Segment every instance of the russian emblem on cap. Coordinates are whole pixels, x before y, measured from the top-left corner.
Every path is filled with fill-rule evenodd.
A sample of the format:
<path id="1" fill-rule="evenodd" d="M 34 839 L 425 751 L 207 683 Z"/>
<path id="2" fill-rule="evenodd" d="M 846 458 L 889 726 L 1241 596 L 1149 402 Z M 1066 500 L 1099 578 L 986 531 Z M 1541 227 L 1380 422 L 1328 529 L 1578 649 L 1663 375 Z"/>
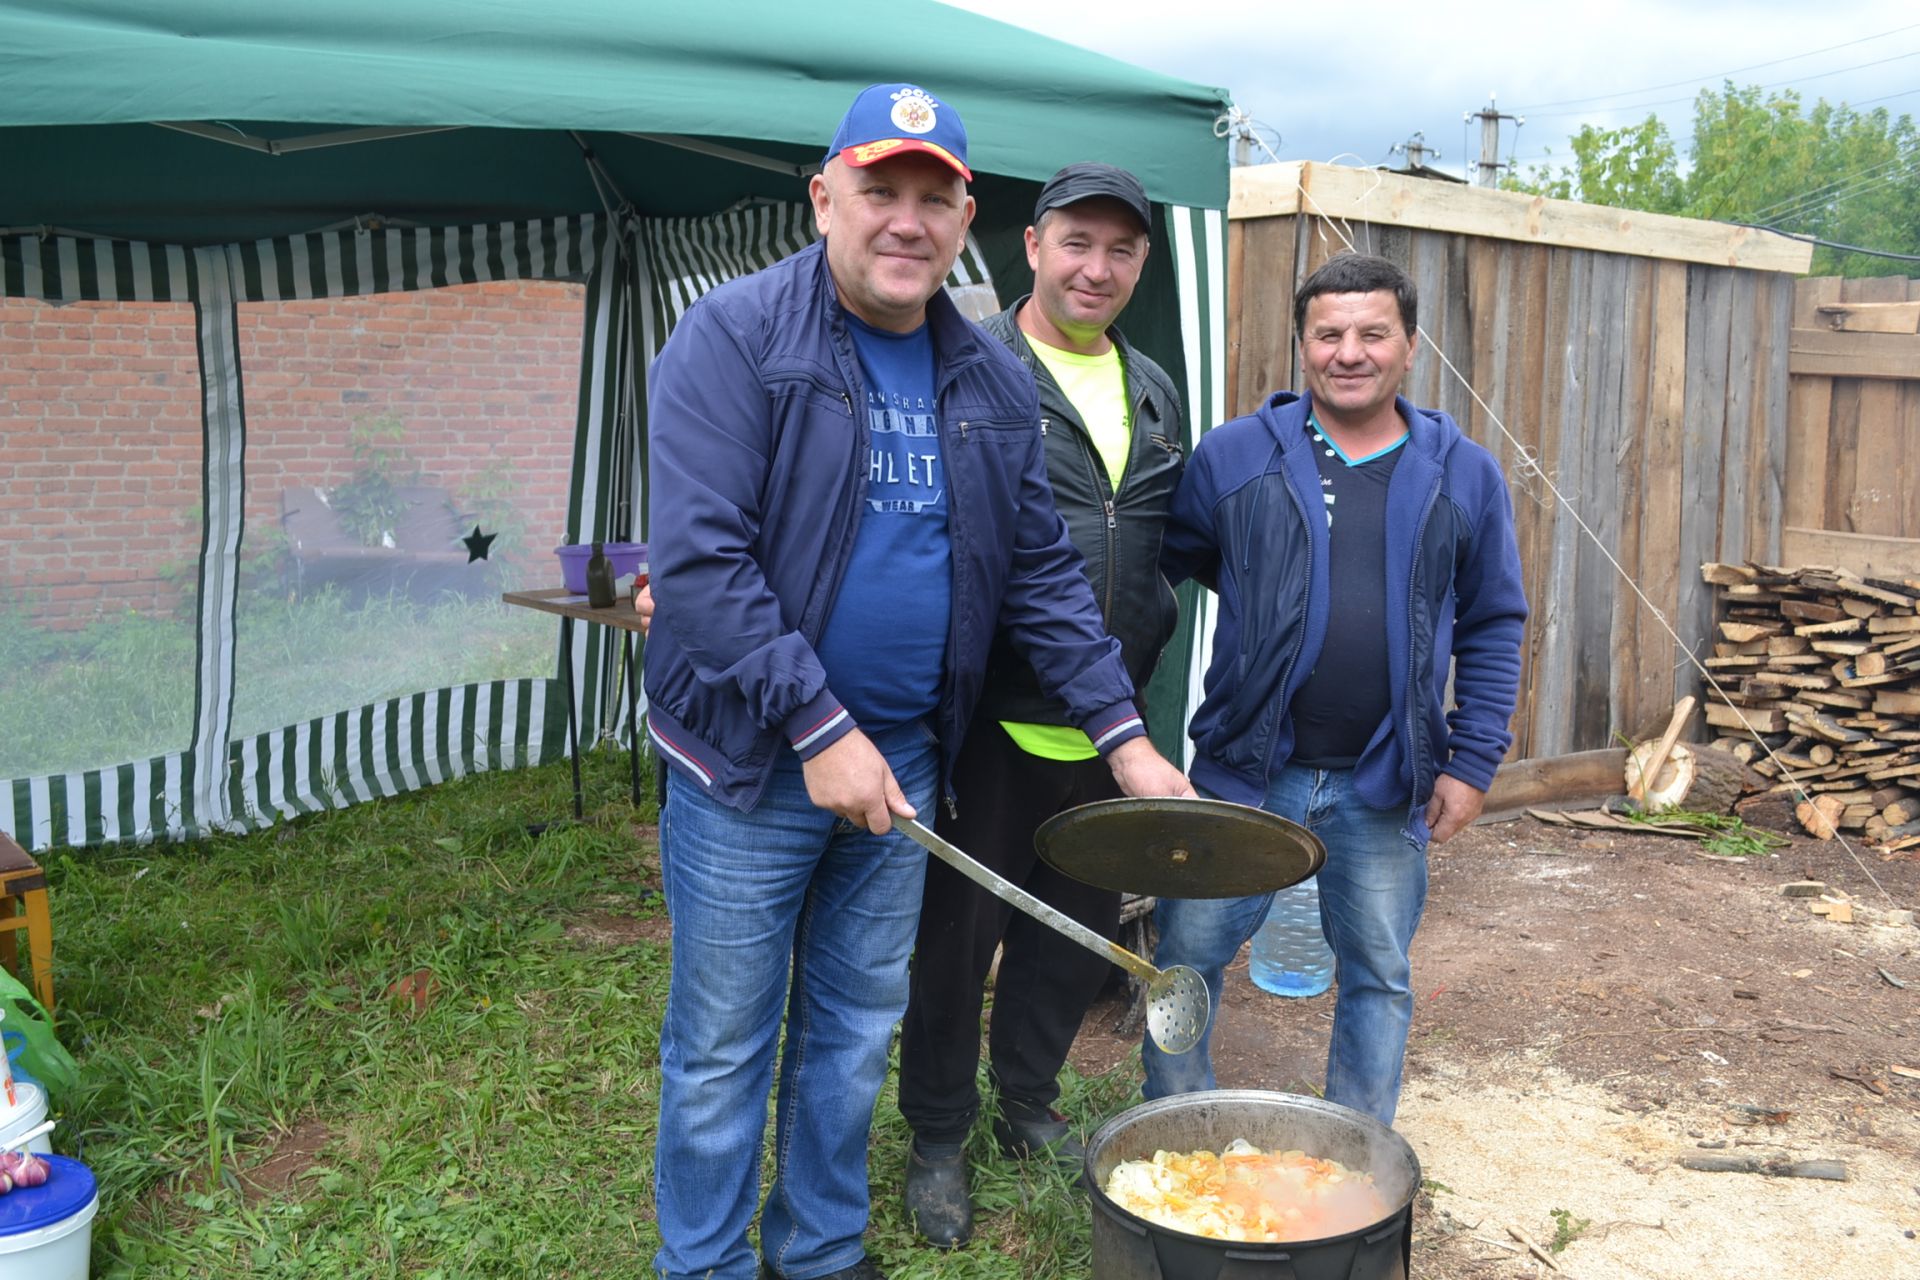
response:
<path id="1" fill-rule="evenodd" d="M 931 131 L 936 125 L 936 109 L 938 105 L 925 90 L 915 87 L 907 87 L 891 95 L 894 103 L 890 115 L 892 123 L 903 131 L 913 134 L 924 134 Z"/>

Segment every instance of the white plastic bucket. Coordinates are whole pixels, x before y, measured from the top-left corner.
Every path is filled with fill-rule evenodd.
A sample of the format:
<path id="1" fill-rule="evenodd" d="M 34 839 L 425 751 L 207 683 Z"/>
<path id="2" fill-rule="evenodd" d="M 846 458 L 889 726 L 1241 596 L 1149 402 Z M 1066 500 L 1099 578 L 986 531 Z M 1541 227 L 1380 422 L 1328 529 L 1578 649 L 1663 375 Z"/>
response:
<path id="1" fill-rule="evenodd" d="M 0 1280 L 88 1280 L 92 1223 L 98 1208 L 97 1188 L 90 1171 L 81 1162 L 60 1156 L 48 1156 L 52 1172 L 44 1187 L 16 1190 L 0 1199 Z"/>
<path id="2" fill-rule="evenodd" d="M 19 1104 L 10 1109 L 0 1105 L 0 1149 L 10 1146 L 17 1137 L 40 1125 L 47 1117 L 48 1106 L 46 1092 L 37 1083 L 16 1079 L 14 1086 Z M 49 1136 L 44 1134 L 27 1143 L 27 1149 L 38 1154 L 48 1154 L 52 1150 Z M 4 1097 L 0 1097 L 0 1104 L 4 1104 Z"/>

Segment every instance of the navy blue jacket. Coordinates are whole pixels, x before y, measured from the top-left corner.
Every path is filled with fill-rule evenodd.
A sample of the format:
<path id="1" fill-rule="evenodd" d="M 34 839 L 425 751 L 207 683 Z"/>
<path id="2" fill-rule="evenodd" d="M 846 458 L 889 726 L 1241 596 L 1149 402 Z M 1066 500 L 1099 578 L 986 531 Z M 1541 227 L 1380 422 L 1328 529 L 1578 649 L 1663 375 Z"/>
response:
<path id="1" fill-rule="evenodd" d="M 1526 605 L 1508 492 L 1497 462 L 1442 413 L 1418 409 L 1402 398 L 1396 404 L 1410 435 L 1391 480 L 1387 500 L 1387 647 L 1391 710 L 1355 764 L 1355 791 L 1370 806 L 1384 810 L 1407 804 L 1416 827 L 1440 771 L 1485 791 L 1512 738 L 1508 727 L 1517 696 Z M 1195 783 L 1228 800 L 1257 805 L 1294 748 L 1290 703 L 1319 658 L 1329 606 L 1329 549 L 1319 475 L 1306 426 L 1310 399 L 1281 391 L 1253 414 L 1223 424 L 1201 437 L 1176 494 L 1163 553 L 1163 570 L 1176 582 L 1193 575 L 1218 587 L 1219 613 L 1203 701 L 1189 728 L 1197 749 L 1191 774 Z M 1451 663 L 1455 708 L 1443 705 Z"/>
<path id="2" fill-rule="evenodd" d="M 648 392 L 651 584 L 658 608 L 644 655 L 650 735 L 662 756 L 724 804 L 745 810 L 756 804 L 780 750 L 810 758 L 856 727 L 829 687 L 814 648 L 834 605 L 864 503 L 870 451 L 860 368 L 819 242 L 766 270 L 724 284 L 695 302 L 651 368 Z M 962 317 L 942 291 L 926 307 L 935 354 L 936 410 L 946 476 L 953 569 L 952 619 L 934 727 L 943 753 L 943 786 L 980 693 L 991 640 L 1003 626 L 1039 673 L 1043 684 L 1104 752 L 1143 732 L 1118 643 L 1106 634 L 1081 561 L 1051 500 L 1034 381 L 1008 349 Z"/>

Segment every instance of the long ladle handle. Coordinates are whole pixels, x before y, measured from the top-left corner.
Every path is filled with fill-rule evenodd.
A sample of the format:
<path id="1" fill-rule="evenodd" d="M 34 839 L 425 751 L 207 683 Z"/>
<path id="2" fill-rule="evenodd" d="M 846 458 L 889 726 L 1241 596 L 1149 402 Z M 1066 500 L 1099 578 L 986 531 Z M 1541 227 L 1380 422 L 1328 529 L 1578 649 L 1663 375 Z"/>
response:
<path id="1" fill-rule="evenodd" d="M 993 895 L 1150 983 L 1162 976 L 1162 971 L 1132 952 L 1109 940 L 1028 893 L 972 858 L 916 820 L 894 816 L 894 825 L 930 852 Z"/>

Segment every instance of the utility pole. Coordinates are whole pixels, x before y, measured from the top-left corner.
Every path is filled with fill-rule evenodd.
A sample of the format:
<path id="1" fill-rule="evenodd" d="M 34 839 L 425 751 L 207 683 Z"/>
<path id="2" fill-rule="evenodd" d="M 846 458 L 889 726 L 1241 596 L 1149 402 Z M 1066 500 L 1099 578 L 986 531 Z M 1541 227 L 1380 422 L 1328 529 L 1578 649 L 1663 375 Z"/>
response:
<path id="1" fill-rule="evenodd" d="M 1246 110 L 1237 106 L 1233 106 L 1215 122 L 1215 137 L 1229 137 L 1233 140 L 1232 163 L 1233 167 L 1243 167 L 1254 163 L 1253 146 L 1258 139 L 1256 122 Z M 1262 150 L 1272 151 L 1262 143 Z"/>
<path id="2" fill-rule="evenodd" d="M 1492 187 L 1497 185 L 1500 171 L 1508 166 L 1498 160 L 1501 120 L 1512 120 L 1517 128 L 1524 125 L 1524 117 L 1500 113 L 1495 104 L 1495 94 L 1490 91 L 1488 104 L 1477 112 L 1464 113 L 1463 120 L 1469 122 L 1478 119 L 1481 123 L 1481 135 L 1479 159 L 1474 166 L 1474 186 Z"/>
<path id="3" fill-rule="evenodd" d="M 1406 158 L 1406 167 L 1415 170 L 1425 168 L 1429 158 L 1436 160 L 1442 158 L 1442 153 L 1436 148 L 1431 148 L 1425 143 L 1423 131 L 1416 131 L 1405 142 L 1393 144 L 1390 148 L 1390 154 L 1403 154 Z"/>

